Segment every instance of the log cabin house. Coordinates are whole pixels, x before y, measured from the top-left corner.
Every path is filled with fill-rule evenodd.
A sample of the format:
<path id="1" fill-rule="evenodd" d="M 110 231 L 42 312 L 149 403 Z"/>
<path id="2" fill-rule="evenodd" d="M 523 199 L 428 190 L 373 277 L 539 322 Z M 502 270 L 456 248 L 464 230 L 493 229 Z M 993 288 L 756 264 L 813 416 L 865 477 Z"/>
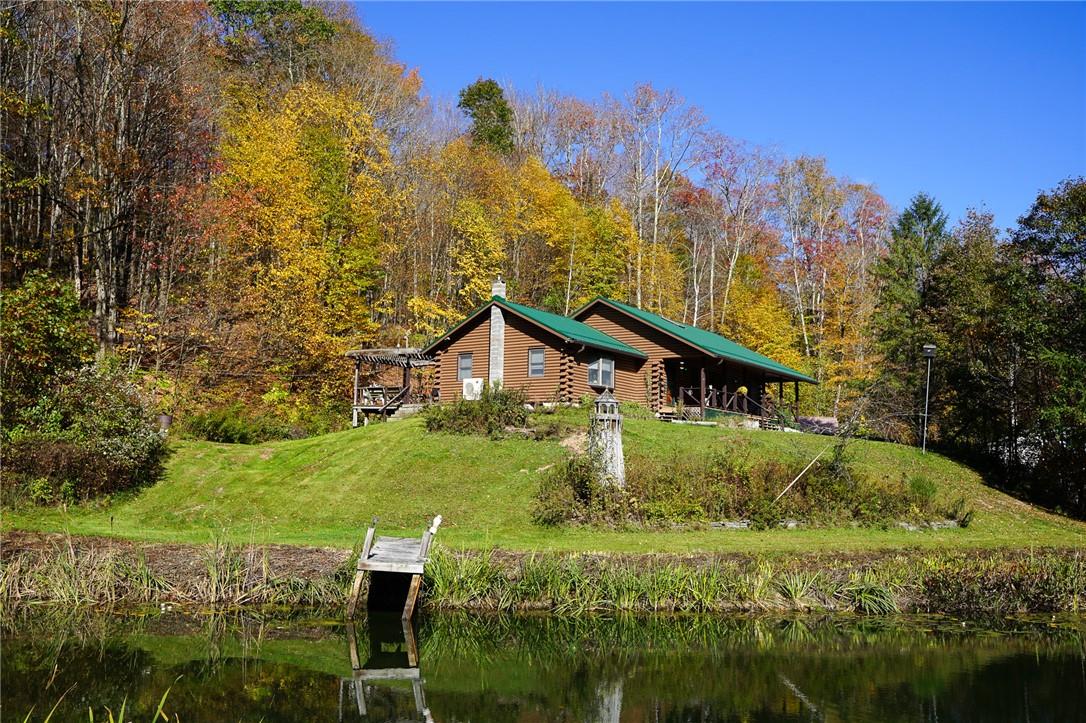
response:
<path id="1" fill-rule="evenodd" d="M 645 353 L 588 325 L 574 319 L 512 302 L 505 298 L 504 283 L 495 282 L 491 300 L 468 315 L 466 319 L 422 351 L 435 361 L 435 390 L 438 401 L 477 396 L 484 384 L 524 390 L 531 403 L 564 403 L 579 400 L 583 395 L 615 388 L 618 370 L 623 370 L 623 380 L 634 379 L 648 357 Z M 624 388 L 625 399 L 644 401 L 644 391 Z"/>
<path id="2" fill-rule="evenodd" d="M 435 361 L 435 397 L 441 401 L 477 396 L 484 384 L 523 389 L 531 403 L 569 403 L 609 389 L 619 401 L 643 403 L 662 417 L 705 419 L 723 411 L 769 418 L 777 413 L 766 392 L 775 384 L 776 399 L 784 402 L 784 384 L 790 381 L 797 406 L 800 382 L 817 383 L 812 378 L 710 331 L 677 322 L 612 299 L 596 298 L 567 317 L 512 302 L 505 298 L 505 286 L 500 280 L 494 285 L 492 298 L 421 352 Z"/>

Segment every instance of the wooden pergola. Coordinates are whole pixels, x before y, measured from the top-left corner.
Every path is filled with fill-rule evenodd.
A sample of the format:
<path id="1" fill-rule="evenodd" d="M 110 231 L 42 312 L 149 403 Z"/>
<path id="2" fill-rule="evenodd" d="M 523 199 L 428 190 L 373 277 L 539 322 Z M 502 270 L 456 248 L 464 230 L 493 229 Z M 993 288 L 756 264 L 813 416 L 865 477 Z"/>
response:
<path id="1" fill-rule="evenodd" d="M 431 366 L 435 363 L 434 359 L 422 353 L 420 349 L 407 347 L 359 349 L 348 351 L 345 356 L 354 360 L 354 374 L 352 404 L 352 426 L 358 427 L 360 412 L 366 420 L 369 414 L 390 415 L 394 413 L 405 404 L 411 403 L 418 394 L 413 396 L 411 370 Z M 402 369 L 402 384 L 398 386 L 375 385 L 361 386 L 362 367 L 364 363 L 378 369 L 385 367 L 393 367 Z"/>

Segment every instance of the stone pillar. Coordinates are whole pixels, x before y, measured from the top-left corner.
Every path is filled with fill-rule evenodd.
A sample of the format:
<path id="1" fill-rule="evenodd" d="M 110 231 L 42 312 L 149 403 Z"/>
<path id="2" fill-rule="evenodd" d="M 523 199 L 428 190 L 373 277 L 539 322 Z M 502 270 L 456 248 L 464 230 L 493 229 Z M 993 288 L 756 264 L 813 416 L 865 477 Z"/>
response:
<path id="1" fill-rule="evenodd" d="M 625 474 L 622 441 L 622 420 L 617 399 L 606 389 L 595 401 L 593 415 L 591 419 L 589 442 L 589 452 L 599 465 L 601 483 L 625 487 Z"/>

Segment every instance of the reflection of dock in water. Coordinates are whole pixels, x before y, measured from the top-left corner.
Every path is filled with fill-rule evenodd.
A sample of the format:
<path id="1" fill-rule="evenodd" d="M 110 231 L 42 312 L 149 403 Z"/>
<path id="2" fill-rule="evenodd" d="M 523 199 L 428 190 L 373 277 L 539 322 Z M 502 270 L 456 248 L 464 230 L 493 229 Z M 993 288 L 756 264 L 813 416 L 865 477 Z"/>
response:
<path id="1" fill-rule="evenodd" d="M 379 688 L 393 689 L 396 683 L 410 683 L 414 699 L 416 717 L 387 719 L 399 723 L 432 723 L 433 719 L 425 701 L 424 684 L 419 667 L 418 652 L 413 619 L 402 619 L 396 615 L 383 615 L 374 613 L 368 617 L 369 649 L 367 658 L 363 661 L 360 657 L 356 630 L 352 623 L 348 622 L 347 633 L 352 674 L 350 678 L 341 679 L 339 697 L 339 720 L 343 721 L 345 693 L 353 697 L 359 716 L 369 719 L 368 702 Z"/>

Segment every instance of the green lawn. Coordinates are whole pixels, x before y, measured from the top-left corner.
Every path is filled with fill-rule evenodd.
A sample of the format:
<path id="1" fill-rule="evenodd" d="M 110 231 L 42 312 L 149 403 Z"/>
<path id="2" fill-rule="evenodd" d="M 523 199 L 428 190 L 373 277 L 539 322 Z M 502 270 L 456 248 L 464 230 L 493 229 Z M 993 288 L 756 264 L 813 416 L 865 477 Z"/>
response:
<path id="1" fill-rule="evenodd" d="M 554 530 L 537 527 L 530 520 L 531 502 L 541 471 L 568 454 L 558 442 L 515 439 L 492 441 L 484 438 L 427 433 L 418 418 L 300 440 L 249 446 L 193 442 L 179 442 L 164 481 L 110 507 L 6 512 L 5 527 L 110 535 L 157 541 L 207 542 L 217 537 L 236 541 L 350 547 L 360 539 L 372 514 L 380 516 L 382 532 L 408 530 L 417 535 L 435 513 L 445 518 L 438 540 L 451 547 L 641 552 L 779 552 L 800 551 L 840 552 L 900 548 L 1086 545 L 1086 525 L 1042 512 L 983 485 L 975 472 L 946 458 L 887 443 L 857 442 L 850 448 L 855 464 L 886 475 L 922 473 L 937 481 L 944 499 L 966 496 L 977 510 L 975 521 L 968 528 L 917 532 L 860 528 L 753 531 L 749 530 L 613 531 L 574 528 Z M 626 419 L 624 440 L 627 454 L 669 455 L 707 450 L 741 438 L 749 441 L 751 455 L 810 459 L 830 442 L 821 436 L 665 424 L 649 419 Z M 571 409 L 562 414 L 580 421 L 587 413 Z"/>

